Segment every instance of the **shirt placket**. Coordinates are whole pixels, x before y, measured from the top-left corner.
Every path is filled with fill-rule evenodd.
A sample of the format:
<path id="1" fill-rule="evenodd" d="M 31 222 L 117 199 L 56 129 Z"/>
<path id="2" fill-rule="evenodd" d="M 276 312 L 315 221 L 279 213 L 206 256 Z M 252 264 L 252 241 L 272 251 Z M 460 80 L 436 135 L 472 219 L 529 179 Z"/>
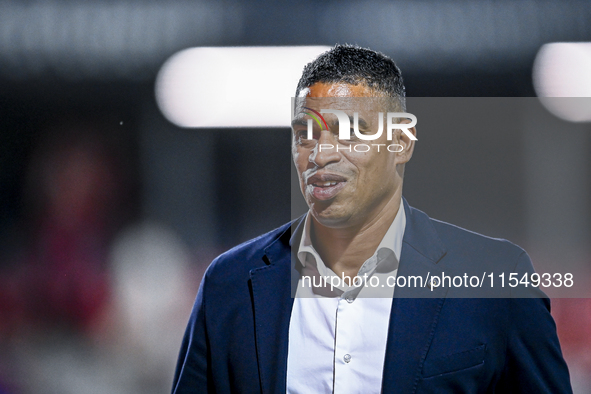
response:
<path id="1" fill-rule="evenodd" d="M 355 356 L 354 352 L 355 328 L 356 325 L 354 321 L 355 317 L 354 306 L 355 299 L 340 298 L 338 302 L 336 316 L 334 362 L 334 393 L 349 393 L 355 384 Z"/>
<path id="2" fill-rule="evenodd" d="M 359 333 L 357 332 L 359 324 L 357 321 L 360 317 L 356 310 L 355 300 L 364 286 L 356 287 L 353 286 L 346 290 L 339 299 L 336 313 L 334 367 L 334 380 L 333 393 L 355 393 L 359 391 L 356 388 L 356 363 L 360 361 L 355 357 L 355 351 L 359 349 L 356 344 L 359 340 Z M 362 277 L 365 273 L 369 279 L 374 271 L 377 264 L 377 257 L 374 255 L 363 264 L 359 271 L 358 276 Z"/>

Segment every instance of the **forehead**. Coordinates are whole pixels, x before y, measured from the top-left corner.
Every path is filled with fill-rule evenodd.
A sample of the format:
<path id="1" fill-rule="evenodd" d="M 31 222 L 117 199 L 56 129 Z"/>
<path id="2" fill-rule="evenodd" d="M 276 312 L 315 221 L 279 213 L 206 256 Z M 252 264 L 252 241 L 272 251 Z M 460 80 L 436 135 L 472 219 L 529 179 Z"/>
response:
<path id="1" fill-rule="evenodd" d="M 318 82 L 301 91 L 298 98 L 296 98 L 296 106 L 294 115 L 297 116 L 304 112 L 304 108 L 325 109 L 338 109 L 347 112 L 374 112 L 383 110 L 384 106 L 387 106 L 390 99 L 363 84 L 355 85 L 343 82 L 328 83 Z"/>
<path id="2" fill-rule="evenodd" d="M 376 97 L 376 92 L 363 84 L 354 85 L 342 82 L 330 83 L 326 83 L 318 82 L 306 89 L 306 97 Z"/>

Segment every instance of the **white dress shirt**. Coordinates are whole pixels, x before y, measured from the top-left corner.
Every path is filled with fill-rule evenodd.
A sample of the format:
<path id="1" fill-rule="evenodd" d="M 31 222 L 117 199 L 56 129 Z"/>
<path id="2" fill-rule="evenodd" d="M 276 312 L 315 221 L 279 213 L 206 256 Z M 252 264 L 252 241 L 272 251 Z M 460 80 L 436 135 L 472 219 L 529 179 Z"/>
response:
<path id="1" fill-rule="evenodd" d="M 358 287 L 341 283 L 331 291 L 329 278 L 339 277 L 325 265 L 311 243 L 310 230 L 311 220 L 310 213 L 306 216 L 302 237 L 298 251 L 298 258 L 303 266 L 292 310 L 289 331 L 287 374 L 287 393 L 381 393 L 381 387 L 390 314 L 394 290 L 393 281 L 397 272 L 406 220 L 402 200 L 397 214 L 374 254 L 364 262 L 358 273 L 359 278 L 367 275 L 367 283 L 377 284 Z M 328 288 L 310 286 L 311 280 L 304 280 L 305 276 L 319 278 L 328 278 Z"/>

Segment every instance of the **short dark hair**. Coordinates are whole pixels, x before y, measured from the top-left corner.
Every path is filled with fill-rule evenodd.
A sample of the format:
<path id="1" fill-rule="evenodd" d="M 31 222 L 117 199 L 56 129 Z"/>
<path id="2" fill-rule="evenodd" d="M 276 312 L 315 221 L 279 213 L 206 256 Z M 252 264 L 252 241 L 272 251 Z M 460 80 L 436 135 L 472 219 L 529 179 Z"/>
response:
<path id="1" fill-rule="evenodd" d="M 373 50 L 352 45 L 334 45 L 336 46 L 320 55 L 316 59 L 305 66 L 296 90 L 296 98 L 303 89 L 307 88 L 318 82 L 325 83 L 332 83 L 343 82 L 355 85 L 363 84 L 387 96 L 400 99 L 401 109 L 405 111 L 405 88 L 400 70 L 392 59 L 382 53 Z"/>

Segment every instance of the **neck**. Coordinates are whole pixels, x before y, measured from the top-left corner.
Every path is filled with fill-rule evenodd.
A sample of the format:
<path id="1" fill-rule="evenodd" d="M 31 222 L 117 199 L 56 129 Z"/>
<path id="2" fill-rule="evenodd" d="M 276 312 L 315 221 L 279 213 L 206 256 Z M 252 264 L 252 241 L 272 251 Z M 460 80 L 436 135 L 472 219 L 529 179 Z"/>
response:
<path id="1" fill-rule="evenodd" d="M 373 255 L 395 218 L 400 207 L 401 191 L 399 187 L 389 200 L 373 214 L 361 223 L 351 226 L 340 228 L 326 227 L 313 218 L 311 225 L 311 238 L 315 248 L 325 264 L 329 268 L 339 276 L 343 275 L 351 277 L 356 276 L 363 263 Z"/>

